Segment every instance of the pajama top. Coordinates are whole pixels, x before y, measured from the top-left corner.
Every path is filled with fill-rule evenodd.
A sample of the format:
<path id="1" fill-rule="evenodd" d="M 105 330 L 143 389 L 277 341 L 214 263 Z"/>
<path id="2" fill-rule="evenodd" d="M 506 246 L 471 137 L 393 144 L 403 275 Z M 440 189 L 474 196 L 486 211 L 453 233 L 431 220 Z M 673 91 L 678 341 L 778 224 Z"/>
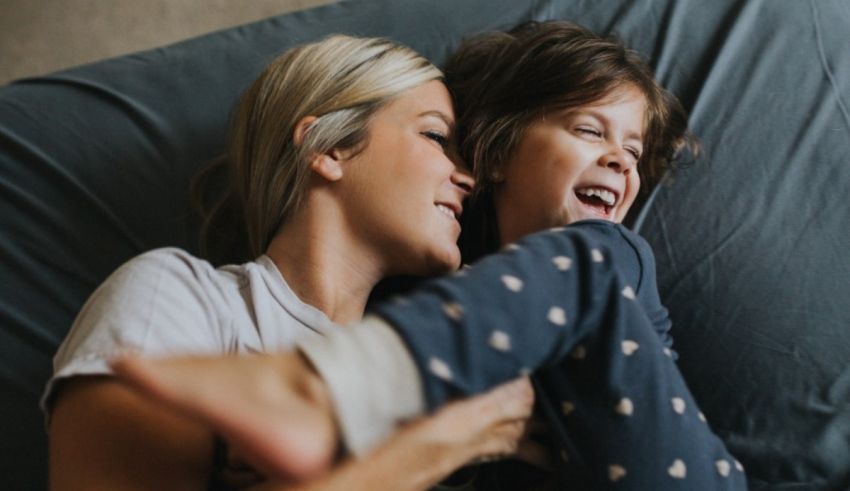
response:
<path id="1" fill-rule="evenodd" d="M 330 340 L 304 343 L 304 350 L 328 382 L 338 411 L 364 406 L 362 400 L 371 398 L 369 391 L 346 391 L 333 381 L 342 368 L 327 360 L 343 351 L 355 353 L 365 341 L 343 341 L 359 336 L 383 339 L 382 349 L 406 349 L 420 376 L 419 380 L 382 391 L 401 395 L 418 390 L 428 407 L 433 409 L 453 398 L 479 393 L 522 374 L 533 373 L 537 396 L 558 444 L 559 470 L 569 489 L 689 490 L 746 489 L 744 470 L 709 427 L 675 365 L 668 332 L 669 322 L 658 297 L 652 252 L 644 240 L 620 225 L 599 221 L 587 221 L 528 236 L 452 276 L 427 282 L 412 294 L 377 306 L 371 328 L 352 329 L 329 336 Z M 356 417 L 340 415 L 343 432 L 355 436 Z M 369 418 L 393 417 L 380 401 L 372 403 L 382 408 Z M 370 374 L 370 357 L 361 357 L 356 366 Z M 326 355 L 316 345 L 331 346 Z M 393 327 L 391 335 L 379 319 Z"/>

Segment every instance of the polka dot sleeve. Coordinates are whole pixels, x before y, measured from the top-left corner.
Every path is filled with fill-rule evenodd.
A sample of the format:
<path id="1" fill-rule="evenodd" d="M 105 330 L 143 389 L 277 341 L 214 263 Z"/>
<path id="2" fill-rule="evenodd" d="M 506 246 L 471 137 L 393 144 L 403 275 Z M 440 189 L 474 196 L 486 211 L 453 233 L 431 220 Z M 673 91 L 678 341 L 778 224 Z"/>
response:
<path id="1" fill-rule="evenodd" d="M 644 241 L 621 226 L 596 222 L 583 222 L 560 229 L 534 234 L 450 277 L 429 282 L 414 294 L 377 307 L 376 313 L 393 325 L 411 353 L 421 377 L 427 404 L 432 409 L 455 397 L 481 392 L 525 372 L 532 374 L 538 406 L 546 422 L 561 489 L 632 490 L 656 489 L 689 491 L 746 489 L 744 469 L 711 429 L 675 365 L 668 332 L 670 322 L 657 294 L 652 254 Z"/>
<path id="2" fill-rule="evenodd" d="M 636 284 L 630 284 L 623 278 L 623 268 L 636 283 L 640 277 L 639 260 L 636 251 L 614 224 L 587 223 L 534 234 L 448 277 L 430 281 L 411 296 L 397 298 L 375 308 L 375 312 L 393 324 L 407 345 L 423 374 L 426 397 L 429 407 L 436 407 L 452 397 L 477 393 L 522 374 L 555 364 L 575 349 L 579 341 L 593 331 L 603 315 L 611 309 L 641 310 L 636 304 Z M 612 257 L 626 267 L 619 269 Z"/>

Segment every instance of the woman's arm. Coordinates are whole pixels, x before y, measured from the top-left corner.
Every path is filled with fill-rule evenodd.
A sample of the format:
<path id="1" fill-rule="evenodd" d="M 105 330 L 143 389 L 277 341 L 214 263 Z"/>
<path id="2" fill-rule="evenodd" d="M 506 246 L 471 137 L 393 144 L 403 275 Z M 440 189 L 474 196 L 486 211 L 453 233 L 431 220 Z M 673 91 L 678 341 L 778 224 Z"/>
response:
<path id="1" fill-rule="evenodd" d="M 54 374 L 43 399 L 44 411 L 50 415 L 49 430 L 50 481 L 53 490 L 94 489 L 206 489 L 213 456 L 213 442 L 210 430 L 195 418 L 181 418 L 127 389 L 112 377 L 107 360 L 118 353 L 131 352 L 153 354 L 199 352 L 224 353 L 228 344 L 228 304 L 213 280 L 214 270 L 212 266 L 178 249 L 169 248 L 150 251 L 132 259 L 113 272 L 85 303 L 54 359 Z"/>
<path id="2" fill-rule="evenodd" d="M 109 377 L 77 377 L 66 382 L 57 398 L 50 429 L 50 486 L 52 490 L 169 490 L 206 489 L 211 475 L 212 436 L 205 425 L 171 412 Z M 449 404 L 434 415 L 408 424 L 387 442 L 362 459 L 347 459 L 329 473 L 305 483 L 288 485 L 269 482 L 253 487 L 250 491 L 359 491 L 370 491 L 375 489 L 412 490 L 427 489 L 457 469 L 479 458 L 509 456 L 515 453 L 533 404 L 533 391 L 527 379 L 523 378 L 471 399 Z"/>
<path id="3" fill-rule="evenodd" d="M 207 426 L 198 421 L 174 413 L 109 377 L 86 377 L 80 376 L 65 381 L 56 399 L 49 430 L 50 489 L 54 491 L 90 490 L 206 490 L 211 470 L 213 446 L 212 434 Z"/>
<path id="4" fill-rule="evenodd" d="M 220 357 L 190 357 L 153 360 L 126 358 L 114 364 L 118 375 L 155 400 L 213 424 L 225 435 L 237 435 L 244 458 L 271 476 L 292 482 L 293 472 L 305 472 L 303 447 L 309 447 L 326 432 L 334 433 L 331 403 L 318 376 L 300 355 L 228 357 L 225 364 Z M 264 483 L 255 490 L 314 491 L 392 489 L 424 489 L 463 465 L 481 458 L 514 455 L 532 464 L 545 465 L 546 453 L 526 439 L 518 444 L 533 406 L 534 392 L 527 378 L 523 377 L 471 398 L 450 403 L 431 416 L 418 419 L 406 425 L 383 444 L 356 459 L 348 459 L 329 473 L 317 475 L 296 485 Z M 243 438 L 246 431 L 261 427 L 261 438 Z M 310 468 L 316 471 L 316 459 L 308 459 Z M 318 422 L 330 418 L 330 427 Z"/>
<path id="5" fill-rule="evenodd" d="M 530 382 L 524 377 L 498 387 L 482 395 L 448 404 L 431 416 L 409 423 L 371 453 L 361 458 L 348 458 L 328 473 L 316 479 L 293 485 L 286 485 L 269 482 L 255 487 L 251 491 L 369 491 L 379 489 L 391 489 L 395 491 L 412 491 L 428 489 L 456 470 L 478 459 L 504 457 L 517 454 L 533 406 L 534 394 Z"/>

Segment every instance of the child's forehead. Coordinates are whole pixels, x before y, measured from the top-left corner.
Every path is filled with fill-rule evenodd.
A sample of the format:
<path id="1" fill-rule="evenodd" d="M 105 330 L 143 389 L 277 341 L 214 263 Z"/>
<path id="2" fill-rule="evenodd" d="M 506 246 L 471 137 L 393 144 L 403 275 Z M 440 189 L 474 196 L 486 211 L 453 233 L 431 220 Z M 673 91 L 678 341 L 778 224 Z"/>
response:
<path id="1" fill-rule="evenodd" d="M 638 100 L 642 101 L 643 109 L 645 110 L 649 102 L 647 95 L 639 86 L 631 83 L 626 83 L 613 86 L 600 97 L 593 101 L 582 104 L 582 106 L 590 107 L 597 106 L 603 106 Z"/>
<path id="2" fill-rule="evenodd" d="M 552 108 L 551 110 L 540 112 L 543 119 L 562 119 L 584 115 L 593 116 L 605 120 L 609 119 L 607 112 L 615 106 L 623 109 L 617 113 L 623 115 L 635 115 L 641 118 L 641 135 L 645 134 L 649 117 L 648 111 L 649 103 L 645 93 L 635 86 L 626 86 L 612 89 L 602 96 L 590 101 L 573 106 Z"/>

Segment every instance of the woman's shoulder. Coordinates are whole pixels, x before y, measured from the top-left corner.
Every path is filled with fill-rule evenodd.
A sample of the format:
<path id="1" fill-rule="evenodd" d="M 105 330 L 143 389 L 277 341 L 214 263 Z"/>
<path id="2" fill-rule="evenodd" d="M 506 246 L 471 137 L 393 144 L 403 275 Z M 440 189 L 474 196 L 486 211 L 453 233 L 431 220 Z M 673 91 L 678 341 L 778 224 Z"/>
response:
<path id="1" fill-rule="evenodd" d="M 242 290 L 245 276 L 252 263 L 236 266 L 217 268 L 209 262 L 182 249 L 168 247 L 150 250 L 132 258 L 120 266 L 92 293 L 79 312 L 64 345 L 97 344 L 105 339 L 110 340 L 106 345 L 152 353 L 165 348 L 186 351 L 220 351 L 231 344 L 233 318 L 250 310 L 245 301 Z"/>
<path id="2" fill-rule="evenodd" d="M 158 281 L 167 283 L 176 282 L 186 286 L 191 286 L 214 290 L 228 290 L 237 289 L 244 285 L 246 276 L 254 269 L 262 269 L 256 261 L 252 261 L 241 264 L 232 264 L 217 266 L 205 259 L 197 256 L 184 249 L 173 247 L 163 247 L 144 252 L 130 259 L 121 265 L 107 280 L 104 284 L 126 277 L 131 277 L 135 283 L 149 276 L 155 277 Z"/>
<path id="3" fill-rule="evenodd" d="M 216 269 L 210 262 L 194 255 L 183 249 L 175 247 L 163 247 L 146 251 L 130 259 L 120 266 L 117 271 L 126 270 L 165 272 L 176 275 L 210 275 L 215 273 Z"/>
<path id="4" fill-rule="evenodd" d="M 54 376 L 49 382 L 42 404 L 47 409 L 57 380 L 83 375 L 111 375 L 109 360 L 122 353 L 131 352 L 160 357 L 172 353 L 225 353 L 232 344 L 230 305 L 234 296 L 233 290 L 210 263 L 179 248 L 161 248 L 145 252 L 128 260 L 107 277 L 85 302 L 54 358 Z"/>

